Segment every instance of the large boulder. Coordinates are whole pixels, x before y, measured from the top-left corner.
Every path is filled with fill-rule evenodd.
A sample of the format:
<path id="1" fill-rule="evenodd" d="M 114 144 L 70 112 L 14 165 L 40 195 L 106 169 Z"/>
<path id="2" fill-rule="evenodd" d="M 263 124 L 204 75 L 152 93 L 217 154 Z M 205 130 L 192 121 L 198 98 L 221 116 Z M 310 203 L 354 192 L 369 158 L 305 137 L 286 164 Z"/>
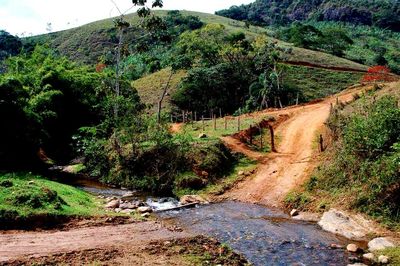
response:
<path id="1" fill-rule="evenodd" d="M 135 209 L 139 206 L 137 204 L 128 202 L 129 203 L 121 203 L 119 206 L 119 208 L 124 209 L 122 210 L 127 209 Z"/>
<path id="2" fill-rule="evenodd" d="M 322 228 L 324 230 L 332 233 L 341 235 L 347 238 L 354 240 L 365 240 L 367 234 L 372 233 L 373 225 L 368 221 L 359 215 L 355 216 L 351 216 L 345 212 L 339 211 L 335 209 L 332 209 L 324 213 L 321 219 L 318 223 Z"/>
<path id="3" fill-rule="evenodd" d="M 120 200 L 112 200 L 106 204 L 105 207 L 109 209 L 113 209 L 118 208 L 120 204 Z"/>
<path id="4" fill-rule="evenodd" d="M 194 203 L 205 204 L 209 203 L 199 195 L 186 195 L 180 198 L 180 203 L 183 205 Z"/>
<path id="5" fill-rule="evenodd" d="M 127 192 L 120 198 L 123 200 L 130 200 L 134 198 L 135 196 L 134 192 L 129 191 L 131 192 Z"/>
<path id="6" fill-rule="evenodd" d="M 151 207 L 143 206 L 144 207 L 140 207 L 136 210 L 140 213 L 151 213 L 153 211 Z"/>
<path id="7" fill-rule="evenodd" d="M 391 239 L 383 237 L 379 237 L 372 240 L 368 243 L 368 248 L 371 252 L 379 250 L 382 250 L 387 248 L 394 247 L 396 246 L 394 242 Z"/>

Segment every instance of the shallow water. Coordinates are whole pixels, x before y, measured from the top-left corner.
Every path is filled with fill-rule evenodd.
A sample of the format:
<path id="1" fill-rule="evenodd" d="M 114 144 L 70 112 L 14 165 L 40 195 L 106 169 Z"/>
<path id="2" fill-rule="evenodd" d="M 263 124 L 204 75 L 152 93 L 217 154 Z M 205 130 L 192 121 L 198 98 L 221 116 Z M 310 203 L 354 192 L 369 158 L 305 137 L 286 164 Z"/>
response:
<path id="1" fill-rule="evenodd" d="M 237 202 L 229 201 L 177 212 L 162 213 L 161 217 L 176 223 L 184 229 L 190 231 L 213 237 L 224 243 L 228 243 L 235 251 L 244 255 L 249 261 L 255 265 L 348 265 L 348 255 L 344 250 L 336 250 L 328 248 L 330 244 L 347 244 L 346 240 L 321 230 L 317 225 L 293 220 L 281 211 L 269 209 L 262 206 Z"/>
<path id="2" fill-rule="evenodd" d="M 227 201 L 178 211 L 171 211 L 157 214 L 160 218 L 168 220 L 188 231 L 216 238 L 221 242 L 229 244 L 235 251 L 242 254 L 254 265 L 280 265 L 330 265 L 334 266 L 347 265 L 349 254 L 343 250 L 329 249 L 330 244 L 339 244 L 345 246 L 349 241 L 321 230 L 316 224 L 294 220 L 280 210 L 267 208 L 263 206 L 231 201 Z M 109 197 L 120 197 L 129 191 L 128 190 L 108 187 L 97 182 L 86 180 L 81 180 L 74 185 L 93 194 Z M 136 198 L 142 200 L 155 211 L 165 210 L 179 205 L 179 201 L 173 198 L 163 198 L 146 195 L 142 193 L 134 192 Z"/>

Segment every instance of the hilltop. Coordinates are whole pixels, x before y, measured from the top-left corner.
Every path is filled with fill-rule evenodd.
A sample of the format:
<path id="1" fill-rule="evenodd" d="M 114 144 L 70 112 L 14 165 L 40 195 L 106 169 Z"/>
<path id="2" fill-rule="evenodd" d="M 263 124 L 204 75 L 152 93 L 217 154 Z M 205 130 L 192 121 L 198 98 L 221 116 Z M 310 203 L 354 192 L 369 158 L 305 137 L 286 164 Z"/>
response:
<path id="1" fill-rule="evenodd" d="M 346 22 L 358 25 L 362 25 L 375 26 L 396 31 L 400 31 L 400 3 L 395 0 L 378 0 L 374 1 L 356 0 L 347 1 L 339 0 L 323 0 L 311 1 L 291 0 L 287 1 L 267 0 L 258 0 L 247 5 L 233 6 L 228 9 L 216 12 L 216 14 L 238 20 L 247 20 L 252 23 L 259 25 L 282 25 L 291 23 L 297 21 L 307 21 L 311 20 L 320 21 Z"/>
<path id="2" fill-rule="evenodd" d="M 105 55 L 109 50 L 114 49 L 117 43 L 116 32 L 113 21 L 114 17 L 90 23 L 73 29 L 43 35 L 27 38 L 26 42 L 42 43 L 47 41 L 50 42 L 51 46 L 59 51 L 61 55 L 64 55 L 75 61 L 91 64 L 95 64 L 99 61 L 100 57 Z M 355 62 L 320 52 L 296 47 L 289 43 L 270 37 L 271 40 L 276 41 L 282 46 L 293 47 L 293 52 L 290 59 L 291 61 L 304 62 L 331 67 L 341 67 L 358 70 L 366 70 L 366 67 Z M 254 26 L 246 26 L 245 22 L 240 21 L 216 15 L 198 12 L 188 11 L 179 11 L 183 16 L 197 16 L 203 23 L 208 24 L 215 23 L 223 25 L 227 32 L 243 32 L 247 38 L 254 38 L 258 36 L 272 34 L 272 32 L 262 27 Z M 125 19 L 133 26 L 138 20 L 138 16 L 134 13 L 126 15 Z M 136 31 L 132 28 L 127 34 L 125 41 L 128 43 L 134 41 Z M 167 15 L 168 11 L 154 11 L 155 14 L 163 17 Z"/>

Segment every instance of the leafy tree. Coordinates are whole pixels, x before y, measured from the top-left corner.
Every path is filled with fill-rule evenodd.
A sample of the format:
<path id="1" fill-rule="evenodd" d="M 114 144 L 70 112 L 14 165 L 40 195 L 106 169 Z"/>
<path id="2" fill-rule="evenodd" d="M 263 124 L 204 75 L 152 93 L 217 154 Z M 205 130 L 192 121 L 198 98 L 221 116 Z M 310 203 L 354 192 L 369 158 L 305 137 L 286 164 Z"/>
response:
<path id="1" fill-rule="evenodd" d="M 3 30 L 0 30 L 0 60 L 2 60 L 9 56 L 13 56 L 18 54 L 21 50 L 22 46 L 22 42 L 21 41 L 18 37 L 14 36 Z"/>
<path id="2" fill-rule="evenodd" d="M 296 46 L 299 47 L 315 49 L 319 46 L 323 36 L 322 32 L 316 28 L 310 25 L 306 25 L 299 23 L 295 23 L 289 28 L 281 32 L 281 36 L 286 40 L 292 43 Z"/>
<path id="3" fill-rule="evenodd" d="M 345 52 L 349 47 L 351 45 L 354 43 L 353 40 L 348 37 L 345 31 L 339 28 L 335 27 L 330 27 L 332 28 L 328 28 L 323 31 L 323 37 L 321 41 L 321 49 L 331 54 L 338 56 L 344 56 Z"/>

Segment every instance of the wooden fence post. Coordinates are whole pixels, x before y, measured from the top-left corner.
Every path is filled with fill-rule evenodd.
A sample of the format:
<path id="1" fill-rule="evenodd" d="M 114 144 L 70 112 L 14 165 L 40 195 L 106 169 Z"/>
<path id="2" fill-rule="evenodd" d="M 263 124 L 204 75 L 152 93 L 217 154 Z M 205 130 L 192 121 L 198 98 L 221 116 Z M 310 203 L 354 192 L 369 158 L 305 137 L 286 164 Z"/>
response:
<path id="1" fill-rule="evenodd" d="M 227 129 L 227 117 L 224 117 L 224 127 L 226 131 Z"/>
<path id="2" fill-rule="evenodd" d="M 220 118 L 222 118 L 222 112 L 221 108 L 219 108 Z"/>
<path id="3" fill-rule="evenodd" d="M 240 131 L 241 125 L 240 116 L 238 116 L 237 123 L 238 121 L 237 125 L 238 127 L 238 131 Z"/>
<path id="4" fill-rule="evenodd" d="M 216 124 L 217 120 L 216 115 L 214 115 L 213 120 L 214 126 L 214 130 L 217 130 L 217 124 L 216 126 L 217 122 Z"/>
<path id="5" fill-rule="evenodd" d="M 277 152 L 276 148 L 275 147 L 274 132 L 273 126 L 271 125 L 269 125 L 269 127 L 271 138 L 271 148 L 272 152 Z"/>
<path id="6" fill-rule="evenodd" d="M 185 111 L 182 111 L 182 120 L 184 124 L 185 122 Z"/>
<path id="7" fill-rule="evenodd" d="M 320 152 L 324 152 L 324 143 L 322 142 L 324 142 L 322 134 L 320 134 L 319 139 L 320 148 Z"/>
<path id="8" fill-rule="evenodd" d="M 197 112 L 195 110 L 194 115 L 194 120 L 197 121 Z"/>
<path id="9" fill-rule="evenodd" d="M 202 131 L 204 132 L 205 131 L 205 127 L 204 116 L 202 116 Z"/>

